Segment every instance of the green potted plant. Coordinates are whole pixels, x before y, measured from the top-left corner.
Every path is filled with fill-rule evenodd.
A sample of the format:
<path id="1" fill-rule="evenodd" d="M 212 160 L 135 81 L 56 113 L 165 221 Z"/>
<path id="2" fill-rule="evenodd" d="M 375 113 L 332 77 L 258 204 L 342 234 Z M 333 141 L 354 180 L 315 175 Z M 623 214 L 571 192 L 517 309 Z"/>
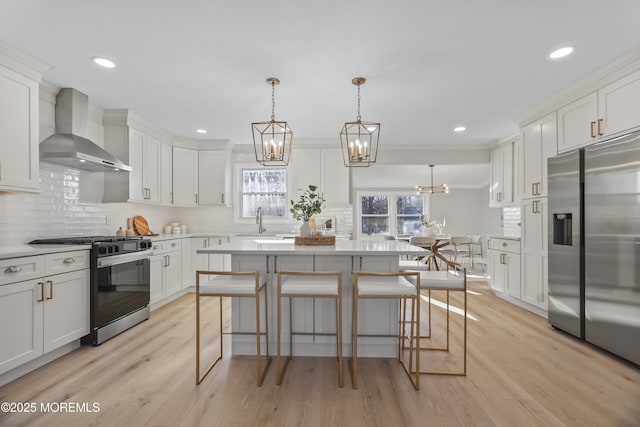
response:
<path id="1" fill-rule="evenodd" d="M 311 237 L 311 231 L 309 223 L 310 218 L 314 215 L 320 214 L 324 206 L 325 202 L 322 194 L 317 193 L 317 186 L 313 185 L 309 185 L 307 190 L 304 191 L 300 196 L 297 202 L 290 200 L 291 206 L 290 211 L 294 219 L 304 221 L 300 228 L 300 236 L 305 237 Z"/>

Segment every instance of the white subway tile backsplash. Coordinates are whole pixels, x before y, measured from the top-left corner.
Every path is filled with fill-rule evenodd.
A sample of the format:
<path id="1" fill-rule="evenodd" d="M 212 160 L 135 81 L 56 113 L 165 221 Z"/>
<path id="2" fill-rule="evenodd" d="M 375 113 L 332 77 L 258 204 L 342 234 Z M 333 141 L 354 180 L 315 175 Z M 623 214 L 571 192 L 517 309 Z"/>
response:
<path id="1" fill-rule="evenodd" d="M 502 233 L 504 236 L 517 237 L 521 237 L 521 209 L 518 205 L 513 207 L 506 207 L 502 208 Z"/>

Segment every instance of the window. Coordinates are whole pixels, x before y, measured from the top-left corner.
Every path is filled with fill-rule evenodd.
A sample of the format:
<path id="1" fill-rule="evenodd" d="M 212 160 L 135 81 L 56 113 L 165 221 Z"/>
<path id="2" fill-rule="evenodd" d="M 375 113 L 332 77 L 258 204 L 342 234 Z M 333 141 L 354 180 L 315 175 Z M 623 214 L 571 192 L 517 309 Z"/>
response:
<path id="1" fill-rule="evenodd" d="M 258 207 L 262 208 L 262 213 L 263 217 L 286 218 L 288 210 L 287 201 L 287 174 L 286 169 L 241 169 L 241 186 L 240 190 L 241 218 L 255 218 Z"/>
<path id="2" fill-rule="evenodd" d="M 360 205 L 359 220 L 359 236 L 392 235 L 415 235 L 420 234 L 422 229 L 420 221 L 421 215 L 427 212 L 427 198 L 422 195 L 418 195 L 401 192 L 382 192 L 374 194 L 368 193 L 359 194 Z"/>

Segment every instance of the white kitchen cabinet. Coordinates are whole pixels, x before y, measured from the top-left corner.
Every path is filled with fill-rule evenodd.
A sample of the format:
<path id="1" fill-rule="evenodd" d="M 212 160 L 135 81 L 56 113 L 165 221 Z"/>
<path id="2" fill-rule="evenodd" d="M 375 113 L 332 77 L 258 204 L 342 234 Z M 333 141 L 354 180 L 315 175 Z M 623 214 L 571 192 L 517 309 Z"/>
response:
<path id="1" fill-rule="evenodd" d="M 350 202 L 350 174 L 351 168 L 345 167 L 343 162 L 342 153 L 340 148 L 323 148 L 321 151 L 321 178 L 320 187 L 324 193 L 324 195 L 327 205 L 348 205 Z"/>
<path id="2" fill-rule="evenodd" d="M 160 174 L 161 168 L 160 157 L 161 147 L 159 141 L 133 128 L 129 128 L 129 165 L 134 169 L 129 174 L 129 199 L 133 201 L 161 202 L 160 189 Z"/>
<path id="3" fill-rule="evenodd" d="M 182 288 L 186 288 L 191 285 L 192 255 L 192 238 L 183 238 L 181 242 L 181 259 L 182 263 L 181 272 L 182 270 L 181 277 Z"/>
<path id="4" fill-rule="evenodd" d="M 344 165 L 340 148 L 294 148 L 291 162 L 289 166 L 291 199 L 296 199 L 303 191 L 307 190 L 309 185 L 316 185 L 324 197 L 327 205 L 346 205 L 350 203 L 350 171 Z"/>
<path id="5" fill-rule="evenodd" d="M 0 191 L 27 192 L 35 193 L 40 191 L 39 180 L 39 88 L 38 82 L 10 69 L 0 65 Z"/>
<path id="6" fill-rule="evenodd" d="M 227 150 L 198 150 L 198 161 L 199 165 L 198 170 L 198 205 L 228 205 L 230 201 L 228 190 L 228 174 L 229 168 L 227 162 L 228 161 Z"/>
<path id="7" fill-rule="evenodd" d="M 519 193 L 523 199 L 546 196 L 547 192 L 547 159 L 557 155 L 557 126 L 556 113 L 554 112 L 533 123 L 528 125 L 522 129 L 522 155 L 519 167 L 521 171 L 522 183 Z"/>
<path id="8" fill-rule="evenodd" d="M 523 201 L 521 210 L 522 220 L 522 292 L 521 297 L 522 301 L 545 310 L 547 309 L 548 278 L 547 274 L 548 268 L 548 244 L 547 197 Z"/>
<path id="9" fill-rule="evenodd" d="M 160 180 L 160 202 L 164 205 L 169 205 L 173 203 L 173 199 L 172 176 L 173 172 L 172 159 L 173 155 L 171 146 L 167 144 L 160 144 L 160 169 L 161 173 Z"/>
<path id="10" fill-rule="evenodd" d="M 640 69 L 607 85 L 600 88 L 596 91 L 573 102 L 563 107 L 558 110 L 558 152 L 565 152 L 624 132 L 640 126 Z"/>
<path id="11" fill-rule="evenodd" d="M 500 293 L 504 293 L 515 298 L 520 298 L 521 279 L 520 246 L 520 241 L 516 240 L 491 238 L 488 243 L 489 251 L 489 271 L 491 278 L 490 284 L 492 289 Z"/>
<path id="12" fill-rule="evenodd" d="M 198 206 L 198 180 L 199 176 L 198 163 L 198 150 L 194 149 L 173 146 L 173 151 L 173 201 L 174 205 L 183 206 Z"/>
<path id="13" fill-rule="evenodd" d="M 508 141 L 493 148 L 490 154 L 490 181 L 489 194 L 490 198 L 489 207 L 497 207 L 507 205 L 513 202 L 513 165 L 514 161 L 513 154 L 513 140 Z"/>
<path id="14" fill-rule="evenodd" d="M 167 298 L 175 296 L 182 288 L 182 268 L 181 239 L 169 239 L 171 240 L 154 241 L 152 245 L 153 255 L 150 260 L 150 288 L 151 286 L 150 304 L 156 304 Z"/>
<path id="15" fill-rule="evenodd" d="M 88 266 L 88 251 L 70 252 L 2 260 L 0 262 L 0 322 L 3 326 L 0 330 L 0 374 L 10 370 L 73 341 L 78 340 L 89 333 L 90 277 Z"/>
<path id="16" fill-rule="evenodd" d="M 231 271 L 231 255 L 225 254 L 196 254 L 197 249 L 202 249 L 220 245 L 228 242 L 228 237 L 224 236 L 214 236 L 212 237 L 195 237 L 191 238 L 191 273 L 189 278 L 190 284 L 195 285 L 196 278 L 195 275 L 195 270 L 216 271 Z"/>
<path id="17" fill-rule="evenodd" d="M 90 316 L 90 279 L 89 268 L 76 271 L 45 277 L 44 330 L 44 354 L 63 345 L 89 334 Z"/>
<path id="18" fill-rule="evenodd" d="M 128 110 L 104 110 L 104 141 L 105 149 L 131 166 L 133 170 L 127 173 L 109 173 L 104 176 L 104 202 L 124 202 L 131 201 L 158 204 L 170 204 L 170 196 L 165 195 L 166 189 L 161 188 L 166 179 L 165 175 L 171 176 L 171 169 L 166 170 L 166 161 L 163 161 L 163 152 L 166 148 L 165 144 L 150 134 L 130 125 L 131 118 Z"/>
<path id="19" fill-rule="evenodd" d="M 44 311 L 42 294 L 43 284 L 41 280 L 30 280 L 0 286 L 0 336 L 0 374 L 8 371 L 43 354 L 44 341 L 43 336 L 44 324 L 43 317 Z"/>

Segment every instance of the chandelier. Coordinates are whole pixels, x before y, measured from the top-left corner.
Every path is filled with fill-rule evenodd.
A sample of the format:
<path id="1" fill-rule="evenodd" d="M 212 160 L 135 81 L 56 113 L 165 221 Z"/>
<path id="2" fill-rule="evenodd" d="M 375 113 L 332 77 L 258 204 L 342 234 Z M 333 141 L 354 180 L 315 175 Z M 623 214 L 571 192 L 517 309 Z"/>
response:
<path id="1" fill-rule="evenodd" d="M 416 186 L 417 194 L 431 194 L 442 193 L 447 194 L 449 193 L 449 189 L 446 184 L 444 184 L 437 186 L 433 186 L 433 169 L 435 165 L 429 165 L 430 169 L 430 173 L 431 177 L 430 186 L 424 186 L 418 185 Z"/>
<path id="2" fill-rule="evenodd" d="M 287 166 L 290 159 L 293 134 L 286 121 L 275 121 L 275 102 L 274 98 L 275 86 L 280 83 L 279 79 L 272 77 L 268 77 L 265 81 L 271 85 L 272 112 L 270 121 L 264 122 L 252 122 L 252 128 L 253 138 L 256 161 L 264 166 Z"/>
<path id="3" fill-rule="evenodd" d="M 376 162 L 379 138 L 380 123 L 366 122 L 361 120 L 360 107 L 360 86 L 366 82 L 365 77 L 356 77 L 352 79 L 352 84 L 357 85 L 357 103 L 358 109 L 357 120 L 354 122 L 346 122 L 340 132 L 340 137 L 342 153 L 345 166 L 350 167 L 367 167 Z"/>

